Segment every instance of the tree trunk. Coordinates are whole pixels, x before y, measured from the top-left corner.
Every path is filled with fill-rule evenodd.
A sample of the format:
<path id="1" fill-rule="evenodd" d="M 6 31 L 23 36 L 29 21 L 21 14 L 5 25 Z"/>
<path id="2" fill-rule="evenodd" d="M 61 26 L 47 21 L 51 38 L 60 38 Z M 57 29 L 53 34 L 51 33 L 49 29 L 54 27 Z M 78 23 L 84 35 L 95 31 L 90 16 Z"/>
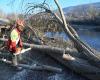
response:
<path id="1" fill-rule="evenodd" d="M 82 51 L 81 52 L 85 55 L 90 62 L 92 61 L 94 63 L 92 64 L 97 63 L 95 65 L 99 67 L 100 68 L 99 64 L 100 66 L 100 55 L 99 57 L 97 53 L 94 53 L 93 49 L 92 49 L 87 45 L 79 39 L 79 37 L 73 35 L 69 29 L 67 24 L 62 10 L 60 6 L 59 5 L 57 0 L 54 0 L 58 8 L 61 15 L 62 21 L 64 25 L 63 27 L 62 27 L 65 32 L 69 37 L 75 44 L 75 46 L 78 46 L 75 48 L 78 48 L 76 49 L 80 51 L 81 48 Z"/>
<path id="2" fill-rule="evenodd" d="M 91 65 L 92 64 L 87 63 L 89 62 L 87 61 L 86 60 L 75 57 L 74 56 L 75 60 L 65 60 L 61 57 L 63 56 L 59 56 L 61 55 L 50 53 L 52 54 L 47 54 L 50 56 L 64 65 L 74 71 L 86 77 L 91 80 L 100 80 L 100 69 L 96 67 Z"/>

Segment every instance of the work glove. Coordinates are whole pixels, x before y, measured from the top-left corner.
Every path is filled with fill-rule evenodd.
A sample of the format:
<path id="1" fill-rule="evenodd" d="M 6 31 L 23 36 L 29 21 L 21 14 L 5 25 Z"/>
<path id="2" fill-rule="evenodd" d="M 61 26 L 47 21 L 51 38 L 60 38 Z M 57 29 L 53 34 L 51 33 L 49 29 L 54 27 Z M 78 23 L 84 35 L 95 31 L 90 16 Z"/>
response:
<path id="1" fill-rule="evenodd" d="M 16 47 L 16 53 L 15 51 L 14 55 L 17 55 L 21 53 L 22 49 L 23 48 L 18 47 L 17 49 Z"/>

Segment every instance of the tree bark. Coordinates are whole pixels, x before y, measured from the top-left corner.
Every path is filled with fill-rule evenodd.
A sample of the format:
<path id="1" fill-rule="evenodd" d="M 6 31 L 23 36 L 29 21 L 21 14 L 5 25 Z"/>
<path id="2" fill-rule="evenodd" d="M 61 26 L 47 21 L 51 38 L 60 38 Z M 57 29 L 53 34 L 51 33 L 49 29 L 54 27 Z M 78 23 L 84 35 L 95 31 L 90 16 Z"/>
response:
<path id="1" fill-rule="evenodd" d="M 73 57 L 76 59 L 74 60 L 65 60 L 61 57 L 63 56 L 59 56 L 61 55 L 50 53 L 52 54 L 47 54 L 50 56 L 61 63 L 62 64 L 72 70 L 86 77 L 91 80 L 100 80 L 100 68 L 98 68 L 90 64 L 89 64 L 87 60 L 81 59 L 77 57 Z"/>
<path id="2" fill-rule="evenodd" d="M 51 53 L 58 54 L 62 54 L 66 53 L 67 55 L 67 53 L 73 56 L 83 58 L 85 57 L 80 53 L 76 51 L 78 50 L 69 48 L 64 49 L 64 48 L 53 47 L 45 45 L 39 45 L 26 43 L 23 43 L 23 45 L 28 47 L 32 47 L 32 49 L 40 50 L 46 52 L 48 52 L 50 55 Z M 7 39 L 1 38 L 0 37 L 0 41 L 7 41 Z M 100 56 L 100 54 L 97 54 L 97 56 Z"/>
<path id="3" fill-rule="evenodd" d="M 61 15 L 61 16 L 64 26 L 62 27 L 65 32 L 69 37 L 75 44 L 76 47 L 79 52 L 81 48 L 81 51 L 87 58 L 90 62 L 92 61 L 94 65 L 98 66 L 100 68 L 99 64 L 100 66 L 100 55 L 99 57 L 97 53 L 94 53 L 93 49 L 92 49 L 79 39 L 79 37 L 73 35 L 69 29 L 67 24 L 62 10 L 60 6 L 61 5 L 59 5 L 57 0 L 54 0 L 58 8 Z M 94 64 L 95 63 L 97 64 Z"/>
<path id="4" fill-rule="evenodd" d="M 85 76 L 92 80 L 100 80 L 100 69 L 95 66 L 91 65 L 88 61 L 81 58 L 80 59 L 80 54 L 79 53 L 75 53 L 75 54 L 68 51 L 67 49 L 65 50 L 62 48 L 52 47 L 44 45 L 37 45 L 33 44 L 23 43 L 24 45 L 30 47 L 30 45 L 33 49 L 32 52 L 34 52 L 34 49 L 39 51 L 39 50 L 45 53 L 46 54 L 47 54 L 55 59 L 63 64 L 67 67 L 68 67 L 76 72 Z M 72 56 L 76 59 L 72 60 L 65 60 L 62 58 L 63 54 L 63 53 L 67 53 L 71 55 L 69 56 Z"/>
<path id="5" fill-rule="evenodd" d="M 55 67 L 46 65 L 42 65 L 36 64 L 32 65 L 22 64 L 19 63 L 19 64 L 14 67 L 21 67 L 25 69 L 36 70 L 41 70 L 39 71 L 43 70 L 55 72 L 59 72 L 58 73 L 63 71 L 61 70 L 63 69 Z M 1 61 L 10 65 L 12 65 L 12 62 L 5 59 L 0 59 L 0 61 Z"/>

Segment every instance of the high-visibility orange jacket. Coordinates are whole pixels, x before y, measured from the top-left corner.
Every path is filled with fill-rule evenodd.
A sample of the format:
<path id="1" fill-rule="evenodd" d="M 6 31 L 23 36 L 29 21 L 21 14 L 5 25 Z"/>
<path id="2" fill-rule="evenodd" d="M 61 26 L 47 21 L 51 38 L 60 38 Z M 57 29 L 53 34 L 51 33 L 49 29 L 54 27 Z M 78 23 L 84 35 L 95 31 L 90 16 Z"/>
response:
<path id="1" fill-rule="evenodd" d="M 22 41 L 20 37 L 20 30 L 19 30 L 16 28 L 15 28 L 11 31 L 7 44 L 8 48 L 10 52 L 15 53 L 17 52 L 15 51 L 19 49 L 16 48 L 20 47 L 18 48 L 22 48 Z"/>

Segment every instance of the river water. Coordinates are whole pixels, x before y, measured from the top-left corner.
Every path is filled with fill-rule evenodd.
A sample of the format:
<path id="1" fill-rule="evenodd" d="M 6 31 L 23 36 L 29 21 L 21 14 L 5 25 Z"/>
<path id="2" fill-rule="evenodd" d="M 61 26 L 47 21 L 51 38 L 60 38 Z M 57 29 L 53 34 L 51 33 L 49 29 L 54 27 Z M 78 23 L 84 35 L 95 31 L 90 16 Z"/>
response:
<path id="1" fill-rule="evenodd" d="M 55 73 L 44 71 L 37 71 L 25 70 L 27 69 L 17 72 L 13 71 L 12 68 L 4 64 L 0 64 L 0 80 L 88 80 L 88 79 L 80 75 L 75 73 L 71 70 L 65 67 L 58 62 L 49 57 L 50 56 L 44 55 L 42 55 L 38 54 L 42 52 L 37 51 L 31 52 L 31 51 L 25 56 L 29 56 L 27 57 L 33 60 L 33 63 L 37 63 L 42 64 L 49 65 L 57 67 L 62 68 L 63 72 L 61 73 Z M 100 32 L 97 32 L 86 29 L 84 30 L 85 29 L 81 29 L 76 31 L 78 32 L 78 33 L 81 39 L 82 40 L 87 43 L 92 47 L 99 51 L 100 51 L 100 36 L 99 38 Z M 49 32 L 45 34 L 47 35 L 46 36 L 50 37 L 54 37 L 55 35 L 55 38 L 58 38 L 58 36 L 61 38 L 65 39 L 63 40 L 68 40 L 68 36 L 65 35 L 65 33 L 53 33 Z"/>
<path id="2" fill-rule="evenodd" d="M 88 29 L 84 28 L 86 29 L 83 28 L 82 29 L 76 30 L 81 40 L 88 44 L 93 48 L 99 51 L 100 51 L 100 33 L 98 30 L 98 32 L 91 30 L 93 29 Z M 54 33 L 49 32 L 45 34 L 47 35 L 45 36 L 59 38 L 63 38 L 63 40 L 68 40 L 69 39 L 67 35 L 63 32 L 59 33 L 58 32 Z"/>
<path id="3" fill-rule="evenodd" d="M 78 33 L 81 39 L 82 40 L 86 43 L 87 43 L 92 47 L 99 51 L 100 51 L 100 32 L 91 31 L 85 30 L 80 30 L 82 31 L 78 31 Z"/>

